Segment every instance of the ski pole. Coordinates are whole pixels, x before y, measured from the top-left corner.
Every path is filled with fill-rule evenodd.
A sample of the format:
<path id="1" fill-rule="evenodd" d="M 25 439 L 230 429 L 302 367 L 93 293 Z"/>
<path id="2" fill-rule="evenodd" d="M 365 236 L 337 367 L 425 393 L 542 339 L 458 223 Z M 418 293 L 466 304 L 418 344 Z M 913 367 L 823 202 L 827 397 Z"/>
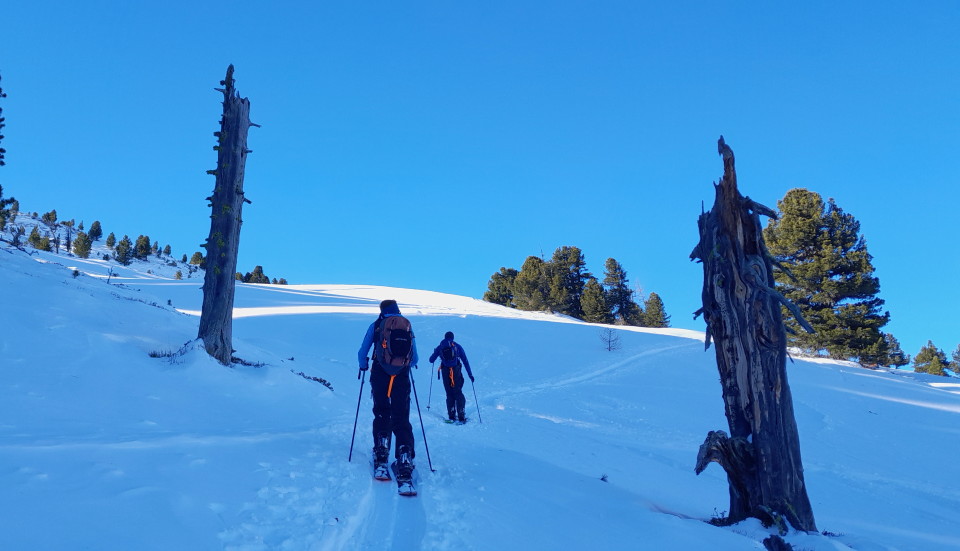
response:
<path id="1" fill-rule="evenodd" d="M 427 408 L 429 411 L 432 395 L 432 381 L 433 379 L 431 374 L 430 392 L 429 390 L 428 397 L 428 403 Z M 432 362 L 431 367 L 433 371 L 433 369 L 434 365 Z"/>
<path id="2" fill-rule="evenodd" d="M 351 440 L 350 450 L 348 458 L 348 462 L 352 462 L 352 453 L 354 446 L 355 437 L 357 424 L 359 413 L 360 403 L 362 398 L 363 388 L 365 380 L 365 370 L 361 369 L 358 373 L 358 376 L 361 380 L 360 394 L 358 398 L 358 403 L 355 418 L 355 422 L 353 428 L 353 434 Z"/>
<path id="3" fill-rule="evenodd" d="M 471 386 L 472 386 L 475 397 L 475 402 L 478 412 L 478 418 L 480 423 L 482 423 L 482 418 L 480 414 L 479 401 L 478 401 L 474 383 L 474 382 L 471 378 Z"/>
<path id="4" fill-rule="evenodd" d="M 433 469 L 428 446 L 421 414 L 414 379 L 412 374 L 412 370 L 408 370 L 410 371 L 409 375 L 417 407 L 418 415 L 420 421 L 424 444 L 428 460 L 428 464 L 431 472 L 437 472 Z"/>

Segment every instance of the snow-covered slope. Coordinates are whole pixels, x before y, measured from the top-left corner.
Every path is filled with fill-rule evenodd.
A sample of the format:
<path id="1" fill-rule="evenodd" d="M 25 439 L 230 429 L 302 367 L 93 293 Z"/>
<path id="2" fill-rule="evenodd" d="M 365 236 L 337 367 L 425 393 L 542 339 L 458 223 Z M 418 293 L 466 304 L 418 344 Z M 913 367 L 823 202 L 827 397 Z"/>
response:
<path id="1" fill-rule="evenodd" d="M 697 450 L 708 430 L 726 427 L 712 350 L 703 352 L 702 334 L 690 331 L 618 329 L 622 347 L 606 351 L 597 327 L 556 316 L 514 311 L 472 299 L 425 291 L 349 285 L 238 286 L 234 338 L 238 357 L 261 366 L 221 367 L 195 346 L 202 279 L 176 280 L 157 262 L 116 267 L 108 284 L 105 261 L 0 249 L 0 283 L 4 288 L 0 399 L 0 549 L 228 549 L 237 550 L 364 549 L 513 550 L 550 549 L 758 550 L 769 531 L 754 521 L 719 529 L 704 521 L 723 514 L 728 504 L 726 475 L 715 465 L 698 477 L 692 473 Z M 869 370 L 832 363 L 799 361 L 789 366 L 809 492 L 819 528 L 830 535 L 791 533 L 785 538 L 799 550 L 960 550 L 960 479 L 954 475 L 960 429 L 960 389 L 943 378 Z M 477 381 L 468 391 L 468 425 L 442 424 L 443 390 L 424 359 L 414 374 L 429 458 L 414 407 L 420 497 L 399 498 L 393 485 L 369 477 L 371 401 L 357 378 L 356 352 L 364 332 L 383 298 L 396 298 L 415 326 L 421 358 L 426 358 L 447 330 L 454 331 L 471 359 Z M 347 461 L 358 397 L 361 403 L 353 461 Z M 299 374 L 329 380 L 332 390 Z"/>

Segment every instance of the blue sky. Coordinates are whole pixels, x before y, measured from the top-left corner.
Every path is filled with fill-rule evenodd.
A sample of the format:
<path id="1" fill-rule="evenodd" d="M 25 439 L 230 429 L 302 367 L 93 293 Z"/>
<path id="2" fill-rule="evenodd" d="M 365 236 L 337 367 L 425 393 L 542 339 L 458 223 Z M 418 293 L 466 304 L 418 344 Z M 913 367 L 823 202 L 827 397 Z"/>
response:
<path id="1" fill-rule="evenodd" d="M 238 91 L 251 101 L 250 144 L 239 272 L 262 264 L 267 275 L 298 283 L 359 283 L 430 289 L 480 298 L 492 273 L 565 245 L 580 246 L 593 273 L 601 275 L 606 257 L 621 261 L 633 283 L 662 296 L 674 327 L 703 329 L 691 315 L 699 306 L 702 269 L 687 258 L 697 239 L 696 217 L 713 203 L 712 183 L 723 173 L 715 142 L 722 133 L 736 153 L 741 192 L 773 208 L 789 189 L 801 186 L 831 198 L 860 221 L 892 321 L 886 327 L 912 355 L 929 339 L 949 353 L 960 344 L 957 237 L 960 132 L 960 3 L 810 2 L 800 4 L 667 2 L 229 2 L 37 2 L 5 5 L 0 42 L 7 165 L 0 170 L 0 184 L 27 209 L 102 224 L 106 233 L 148 235 L 179 254 L 192 254 L 206 238 L 215 143 L 221 95 L 213 90 L 232 62 Z"/>

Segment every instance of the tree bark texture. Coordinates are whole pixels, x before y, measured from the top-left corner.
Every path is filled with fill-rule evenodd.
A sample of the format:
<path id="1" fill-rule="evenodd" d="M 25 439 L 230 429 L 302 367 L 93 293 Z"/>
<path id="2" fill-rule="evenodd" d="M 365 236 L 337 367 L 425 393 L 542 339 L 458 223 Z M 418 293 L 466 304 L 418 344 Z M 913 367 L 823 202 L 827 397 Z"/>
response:
<path id="1" fill-rule="evenodd" d="M 242 219 L 242 207 L 245 200 L 243 185 L 246 156 L 250 152 L 246 144 L 248 129 L 253 125 L 249 119 L 249 100 L 238 95 L 234 88 L 233 68 L 230 64 L 220 90 L 224 97 L 220 131 L 214 134 L 218 139 L 218 145 L 213 148 L 218 151 L 217 168 L 208 172 L 216 176 L 215 189 L 209 199 L 212 208 L 210 232 L 204 246 L 206 250 L 206 266 L 203 289 L 203 303 L 198 337 L 203 340 L 204 346 L 208 353 L 224 365 L 228 365 L 232 358 L 232 318 L 235 289 L 235 277 Z"/>
<path id="2" fill-rule="evenodd" d="M 718 462 L 726 470 L 730 486 L 730 523 L 754 516 L 766 522 L 776 522 L 781 515 L 797 530 L 816 531 L 815 521 L 804 483 L 798 432 L 786 372 L 786 335 L 780 307 L 782 303 L 796 314 L 797 310 L 775 290 L 771 258 L 763 241 L 759 214 L 775 217 L 775 212 L 741 195 L 738 190 L 733 152 L 721 137 L 718 144 L 724 165 L 724 173 L 720 184 L 715 186 L 716 197 L 714 207 L 698 219 L 700 240 L 690 257 L 703 263 L 704 279 L 702 294 L 703 308 L 707 328 L 705 346 L 714 344 L 729 432 L 711 431 L 700 449 L 696 471 L 698 475 L 711 462 Z M 809 330 L 809 325 L 798 316 L 801 323 Z"/>

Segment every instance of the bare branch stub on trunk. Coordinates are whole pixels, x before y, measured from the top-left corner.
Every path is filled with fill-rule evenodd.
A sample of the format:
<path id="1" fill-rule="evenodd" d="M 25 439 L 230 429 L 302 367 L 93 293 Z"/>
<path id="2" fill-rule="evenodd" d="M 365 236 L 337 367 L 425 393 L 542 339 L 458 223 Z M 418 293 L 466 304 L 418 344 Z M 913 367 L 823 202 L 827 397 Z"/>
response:
<path id="1" fill-rule="evenodd" d="M 799 439 L 786 372 L 786 335 L 780 307 L 783 299 L 774 288 L 771 258 L 763 241 L 759 214 L 771 215 L 773 211 L 741 195 L 738 191 L 733 151 L 721 137 L 717 145 L 725 167 L 721 183 L 715 186 L 716 198 L 713 208 L 698 218 L 700 240 L 690 257 L 703 263 L 704 279 L 701 311 L 707 324 L 706 346 L 714 344 L 729 432 L 711 431 L 700 449 L 696 470 L 698 474 L 711 462 L 718 462 L 727 473 L 730 484 L 730 522 L 737 522 L 752 516 L 771 523 L 780 515 L 798 530 L 815 531 L 816 527 L 803 476 Z"/>
<path id="2" fill-rule="evenodd" d="M 206 351 L 224 365 L 228 365 L 232 357 L 232 316 L 235 288 L 235 279 L 243 203 L 250 201 L 245 199 L 243 187 L 246 156 L 251 151 L 247 149 L 247 134 L 250 126 L 255 126 L 249 119 L 250 104 L 248 98 L 240 98 L 234 87 L 233 66 L 229 65 L 221 91 L 224 97 L 220 131 L 214 134 L 218 139 L 218 145 L 213 148 L 218 151 L 217 168 L 208 172 L 216 176 L 215 190 L 208 199 L 211 203 L 211 224 L 209 236 L 203 246 L 206 250 L 206 269 L 203 288 L 203 303 L 198 337 L 203 340 Z"/>

